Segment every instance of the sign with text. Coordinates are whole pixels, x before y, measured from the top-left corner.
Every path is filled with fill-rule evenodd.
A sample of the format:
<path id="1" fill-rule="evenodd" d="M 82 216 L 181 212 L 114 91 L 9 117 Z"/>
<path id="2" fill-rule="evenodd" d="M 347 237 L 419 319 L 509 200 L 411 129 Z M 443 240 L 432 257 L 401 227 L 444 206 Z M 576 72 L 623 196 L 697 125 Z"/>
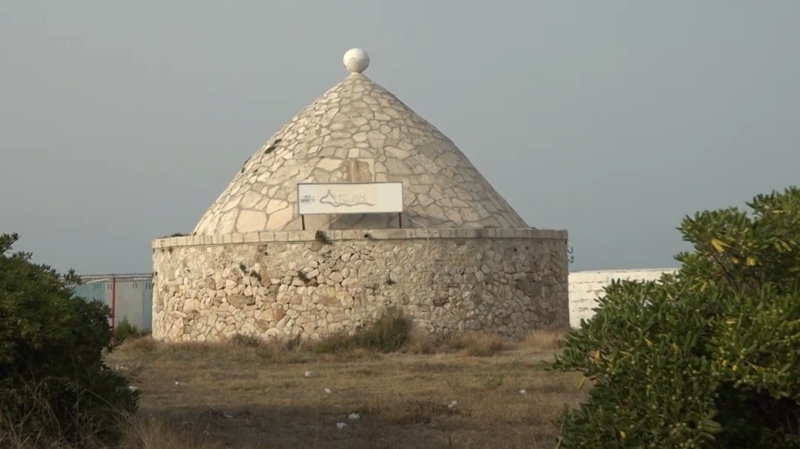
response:
<path id="1" fill-rule="evenodd" d="M 403 185 L 399 182 L 386 183 L 298 183 L 298 202 L 300 215 L 325 214 L 363 214 L 386 213 L 401 213 L 403 209 Z"/>

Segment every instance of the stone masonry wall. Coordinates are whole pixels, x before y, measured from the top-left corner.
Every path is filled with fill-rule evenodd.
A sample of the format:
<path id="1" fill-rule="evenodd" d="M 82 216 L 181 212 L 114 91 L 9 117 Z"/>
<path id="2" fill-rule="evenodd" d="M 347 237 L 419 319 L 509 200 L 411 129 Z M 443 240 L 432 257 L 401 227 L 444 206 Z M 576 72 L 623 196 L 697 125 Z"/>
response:
<path id="1" fill-rule="evenodd" d="M 343 330 L 351 332 L 373 320 L 386 310 L 400 310 L 413 321 L 416 332 L 441 333 L 464 330 L 495 332 L 511 337 L 520 337 L 533 328 L 558 328 L 568 326 L 567 231 L 472 229 L 444 229 L 440 230 L 396 229 L 377 231 L 330 231 L 322 237 L 312 232 L 267 232 L 214 237 L 202 236 L 161 239 L 154 241 L 153 338 L 169 341 L 215 341 L 238 334 L 262 337 L 292 338 L 299 335 L 312 339 Z"/>

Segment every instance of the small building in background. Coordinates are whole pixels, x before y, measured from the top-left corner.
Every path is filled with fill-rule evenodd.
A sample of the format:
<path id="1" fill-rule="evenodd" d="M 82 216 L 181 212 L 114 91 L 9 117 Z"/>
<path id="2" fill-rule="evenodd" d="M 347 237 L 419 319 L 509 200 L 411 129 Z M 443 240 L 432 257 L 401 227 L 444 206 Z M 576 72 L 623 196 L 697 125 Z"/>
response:
<path id="1" fill-rule="evenodd" d="M 111 325 L 115 330 L 117 325 L 125 319 L 141 331 L 149 331 L 152 326 L 152 274 L 109 274 L 80 276 L 84 283 L 75 289 L 75 296 L 90 300 L 97 299 L 111 308 L 112 314 Z"/>
<path id="2" fill-rule="evenodd" d="M 674 273 L 678 270 L 674 268 L 663 268 L 661 269 L 601 270 L 573 272 L 569 273 L 569 315 L 571 328 L 580 328 L 582 319 L 589 321 L 594 315 L 595 309 L 599 306 L 598 299 L 605 295 L 605 288 L 615 280 L 648 281 L 654 281 L 660 279 L 663 274 Z"/>

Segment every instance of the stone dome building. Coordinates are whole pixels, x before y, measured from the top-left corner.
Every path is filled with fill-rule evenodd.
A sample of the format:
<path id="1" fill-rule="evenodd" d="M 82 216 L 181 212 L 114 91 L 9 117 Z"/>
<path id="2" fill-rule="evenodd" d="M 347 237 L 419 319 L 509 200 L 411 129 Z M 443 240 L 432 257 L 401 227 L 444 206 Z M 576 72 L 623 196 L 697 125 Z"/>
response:
<path id="1" fill-rule="evenodd" d="M 388 311 L 401 311 L 413 321 L 418 331 L 443 332 L 468 329 L 520 336 L 535 327 L 564 327 L 568 325 L 567 232 L 531 229 L 476 169 L 454 143 L 388 91 L 363 74 L 370 61 L 364 50 L 352 49 L 343 58 L 350 75 L 297 114 L 252 155 L 199 222 L 191 236 L 154 240 L 153 337 L 165 340 L 216 340 L 240 334 L 268 337 L 318 337 L 343 330 L 352 331 Z M 301 215 L 300 185 L 326 192 L 302 197 L 328 197 L 327 207 Z M 346 203 L 347 191 L 358 191 L 362 202 Z M 379 208 L 385 203 L 396 209 Z"/>

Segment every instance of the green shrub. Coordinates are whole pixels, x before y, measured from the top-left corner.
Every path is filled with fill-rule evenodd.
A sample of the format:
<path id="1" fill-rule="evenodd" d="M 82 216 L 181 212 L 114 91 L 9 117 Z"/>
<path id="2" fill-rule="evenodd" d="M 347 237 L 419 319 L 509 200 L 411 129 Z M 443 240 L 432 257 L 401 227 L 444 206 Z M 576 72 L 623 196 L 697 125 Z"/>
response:
<path id="1" fill-rule="evenodd" d="M 380 318 L 367 328 L 356 334 L 356 346 L 368 349 L 372 349 L 387 353 L 395 351 L 399 349 L 408 341 L 411 330 L 411 324 L 409 320 L 403 316 L 389 313 L 384 313 Z"/>
<path id="2" fill-rule="evenodd" d="M 124 317 L 123 320 L 116 324 L 116 328 L 114 331 L 114 335 L 118 343 L 122 343 L 126 338 L 131 337 L 137 337 L 142 336 L 142 332 L 138 328 L 137 326 L 131 324 L 127 319 L 127 317 Z"/>
<path id="3" fill-rule="evenodd" d="M 103 360 L 104 355 L 112 350 L 112 332 L 109 325 L 110 309 L 98 301 L 88 302 L 81 298 L 72 298 L 73 288 L 81 282 L 72 270 L 64 277 L 50 267 L 31 263 L 29 253 L 11 253 L 12 246 L 19 238 L 15 235 L 0 235 L 0 434 L 15 434 L 40 440 L 87 446 L 90 440 L 111 444 L 120 437 L 119 416 L 136 411 L 137 394 L 130 390 L 127 380 L 106 366 Z"/>
<path id="4" fill-rule="evenodd" d="M 330 336 L 322 341 L 315 343 L 311 351 L 318 354 L 330 353 L 355 348 L 374 350 L 387 353 L 400 349 L 409 339 L 411 331 L 411 322 L 405 317 L 400 314 L 385 312 L 374 322 L 350 336 L 343 333 Z"/>
<path id="5" fill-rule="evenodd" d="M 800 290 L 797 285 L 800 266 L 800 190 L 794 188 L 755 197 L 749 204 L 750 213 L 733 208 L 699 213 L 685 218 L 679 228 L 685 240 L 694 245 L 694 251 L 677 254 L 681 267 L 675 275 L 666 275 L 656 282 L 614 282 L 607 288 L 594 317 L 568 336 L 565 349 L 554 365 L 557 369 L 583 371 L 583 380 L 593 384 L 587 400 L 579 409 L 564 411 L 561 448 L 800 448 Z"/>

